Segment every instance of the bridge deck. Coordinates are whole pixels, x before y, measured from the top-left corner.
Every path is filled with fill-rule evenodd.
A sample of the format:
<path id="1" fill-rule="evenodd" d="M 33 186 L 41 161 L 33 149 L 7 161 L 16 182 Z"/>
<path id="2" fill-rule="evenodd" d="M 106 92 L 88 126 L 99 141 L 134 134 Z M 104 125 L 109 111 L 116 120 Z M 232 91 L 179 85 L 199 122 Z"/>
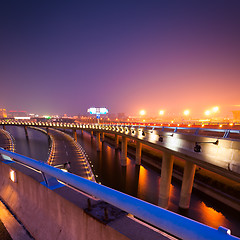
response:
<path id="1" fill-rule="evenodd" d="M 69 172 L 73 173 L 85 178 L 89 179 L 89 170 L 87 166 L 86 165 L 85 159 L 83 155 L 76 142 L 69 135 L 58 130 L 53 129 L 49 129 L 49 133 L 52 137 L 54 139 L 55 145 L 55 149 L 54 153 L 52 157 L 51 165 L 54 166 L 66 163 L 66 162 L 70 162 L 70 166 Z"/>

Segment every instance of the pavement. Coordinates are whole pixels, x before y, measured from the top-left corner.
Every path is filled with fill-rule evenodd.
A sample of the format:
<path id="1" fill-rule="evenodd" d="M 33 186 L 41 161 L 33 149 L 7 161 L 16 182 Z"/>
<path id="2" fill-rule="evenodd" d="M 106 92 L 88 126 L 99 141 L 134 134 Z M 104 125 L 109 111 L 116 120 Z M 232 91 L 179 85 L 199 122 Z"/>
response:
<path id="1" fill-rule="evenodd" d="M 0 200 L 0 239 L 3 240 L 31 240 L 35 239 L 31 237 L 28 232 L 25 228 L 12 214 Z"/>

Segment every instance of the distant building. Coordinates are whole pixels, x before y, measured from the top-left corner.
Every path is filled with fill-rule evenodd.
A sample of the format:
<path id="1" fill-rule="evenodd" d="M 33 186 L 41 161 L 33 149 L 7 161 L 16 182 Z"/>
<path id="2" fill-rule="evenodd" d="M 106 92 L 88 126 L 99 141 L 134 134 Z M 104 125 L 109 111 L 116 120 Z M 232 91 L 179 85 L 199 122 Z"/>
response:
<path id="1" fill-rule="evenodd" d="M 125 113 L 118 113 L 118 119 L 121 120 L 126 120 L 127 118 L 125 115 Z"/>
<path id="2" fill-rule="evenodd" d="M 27 112 L 25 111 L 9 111 L 8 113 L 8 117 L 12 118 L 17 117 L 28 117 Z"/>
<path id="3" fill-rule="evenodd" d="M 7 118 L 7 113 L 6 109 L 0 109 L 0 118 Z"/>
<path id="4" fill-rule="evenodd" d="M 112 113 L 108 113 L 108 115 L 107 115 L 109 119 L 113 120 L 117 118 L 116 114 Z"/>
<path id="5" fill-rule="evenodd" d="M 240 110 L 234 110 L 236 111 L 232 111 L 233 115 L 233 120 L 236 121 L 240 121 Z"/>

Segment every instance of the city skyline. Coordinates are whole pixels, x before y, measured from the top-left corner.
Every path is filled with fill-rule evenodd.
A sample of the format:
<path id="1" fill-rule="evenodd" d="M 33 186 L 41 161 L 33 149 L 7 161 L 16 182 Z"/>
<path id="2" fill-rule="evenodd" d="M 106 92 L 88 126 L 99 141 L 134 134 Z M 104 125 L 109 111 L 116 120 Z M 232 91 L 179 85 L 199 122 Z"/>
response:
<path id="1" fill-rule="evenodd" d="M 47 1 L 31 2 L 3 1 L 0 3 L 1 35 L 0 43 L 1 49 L 1 63 L 0 76 L 1 82 L 0 107 L 9 110 L 21 110 L 43 114 L 66 114 L 71 115 L 84 114 L 89 107 L 107 107 L 110 112 L 118 113 L 123 112 L 129 115 L 138 115 L 143 108 L 148 115 L 157 115 L 161 109 L 167 113 L 181 114 L 189 108 L 192 117 L 201 116 L 207 111 L 215 106 L 219 106 L 219 114 L 228 116 L 232 110 L 240 110 L 240 99 L 238 93 L 240 85 L 240 32 L 239 1 L 186 1 L 180 3 L 176 1 L 167 2 L 163 1 L 117 1 L 85 2 Z"/>

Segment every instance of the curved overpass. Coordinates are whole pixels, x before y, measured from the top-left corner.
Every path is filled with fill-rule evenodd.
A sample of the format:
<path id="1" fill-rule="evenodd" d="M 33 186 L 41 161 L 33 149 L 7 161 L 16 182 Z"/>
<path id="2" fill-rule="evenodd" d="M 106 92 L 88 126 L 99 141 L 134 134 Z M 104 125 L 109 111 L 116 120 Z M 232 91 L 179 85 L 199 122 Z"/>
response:
<path id="1" fill-rule="evenodd" d="M 163 207 L 167 207 L 168 203 L 173 163 L 173 157 L 176 156 L 186 160 L 184 171 L 182 187 L 179 206 L 183 208 L 188 208 L 189 204 L 196 165 L 217 173 L 236 181 L 240 183 L 240 130 L 192 128 L 144 126 L 138 125 L 84 124 L 68 123 L 39 122 L 23 121 L 0 121 L 0 125 L 36 126 L 68 129 L 72 129 L 76 138 L 76 130 L 81 130 L 90 131 L 91 133 L 96 132 L 97 149 L 100 150 L 100 134 L 108 133 L 115 134 L 116 145 L 120 135 L 122 139 L 121 163 L 124 167 L 126 165 L 127 149 L 127 139 L 132 139 L 136 141 L 136 164 L 141 164 L 141 152 L 142 144 L 150 146 L 163 152 L 162 167 L 161 176 L 159 205 Z"/>

